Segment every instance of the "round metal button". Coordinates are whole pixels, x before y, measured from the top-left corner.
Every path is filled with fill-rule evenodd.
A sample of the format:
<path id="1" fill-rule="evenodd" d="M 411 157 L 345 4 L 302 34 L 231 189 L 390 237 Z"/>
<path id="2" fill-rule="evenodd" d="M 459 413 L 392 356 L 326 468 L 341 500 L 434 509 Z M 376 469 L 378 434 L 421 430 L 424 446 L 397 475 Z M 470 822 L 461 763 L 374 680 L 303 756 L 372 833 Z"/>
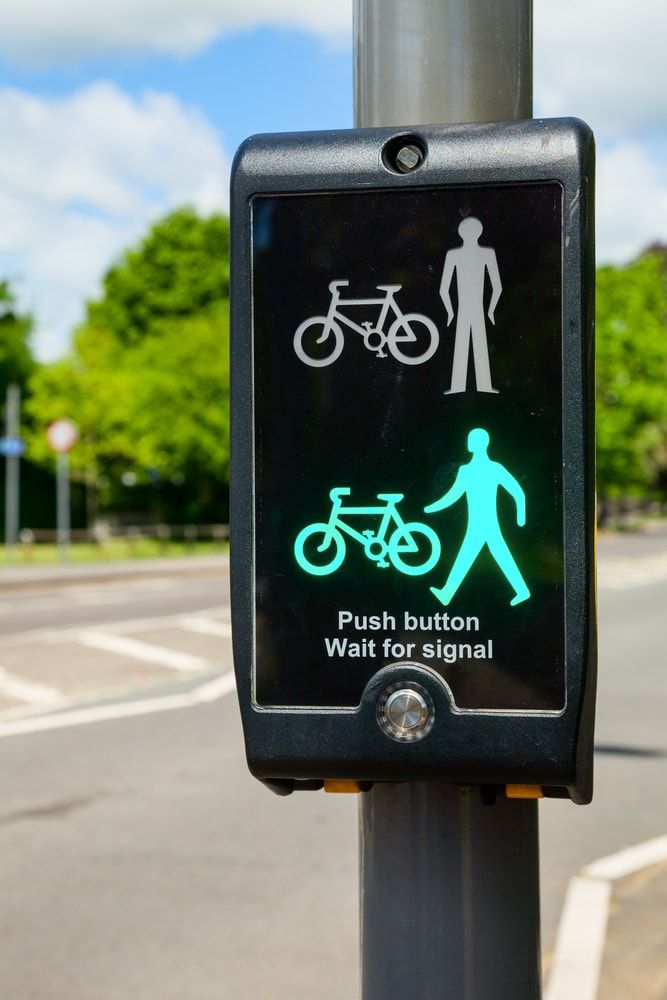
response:
<path id="1" fill-rule="evenodd" d="M 423 738 L 431 730 L 434 719 L 434 708 L 432 700 L 424 688 L 411 682 L 396 684 L 384 691 L 378 703 L 378 722 L 387 735 L 398 741 L 409 742 Z"/>

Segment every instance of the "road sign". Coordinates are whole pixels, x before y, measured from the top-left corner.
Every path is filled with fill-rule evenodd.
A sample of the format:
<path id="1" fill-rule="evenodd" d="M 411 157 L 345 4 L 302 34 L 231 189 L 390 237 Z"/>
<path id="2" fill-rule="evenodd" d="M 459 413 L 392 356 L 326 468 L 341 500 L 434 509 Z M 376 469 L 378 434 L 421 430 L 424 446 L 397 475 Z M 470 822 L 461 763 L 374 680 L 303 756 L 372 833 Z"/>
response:
<path id="1" fill-rule="evenodd" d="M 250 139 L 237 158 L 234 183 L 233 445 L 234 451 L 233 511 L 236 659 L 250 766 L 262 778 L 355 776 L 364 779 L 437 776 L 453 781 L 532 783 L 564 788 L 579 802 L 590 796 L 590 755 L 582 750 L 591 733 L 594 674 L 592 382 L 592 140 L 587 127 L 571 120 L 422 129 L 415 136 L 386 129 Z M 396 732 L 396 706 L 404 706 L 415 727 Z"/>
<path id="2" fill-rule="evenodd" d="M 24 454 L 26 446 L 24 440 L 17 436 L 5 436 L 0 439 L 0 455 L 9 458 L 16 458 L 20 457 Z"/>
<path id="3" fill-rule="evenodd" d="M 68 453 L 78 440 L 79 434 L 77 426 L 72 421 L 63 418 L 56 421 L 49 425 L 46 434 L 49 445 L 56 453 Z"/>

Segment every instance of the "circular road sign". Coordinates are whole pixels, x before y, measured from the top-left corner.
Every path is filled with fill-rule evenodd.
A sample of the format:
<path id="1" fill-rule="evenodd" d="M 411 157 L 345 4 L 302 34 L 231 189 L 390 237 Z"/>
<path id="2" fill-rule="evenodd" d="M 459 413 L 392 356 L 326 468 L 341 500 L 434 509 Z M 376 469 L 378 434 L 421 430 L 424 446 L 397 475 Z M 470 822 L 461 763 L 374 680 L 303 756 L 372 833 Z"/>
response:
<path id="1" fill-rule="evenodd" d="M 52 423 L 48 428 L 46 434 L 48 443 L 53 450 L 58 453 L 68 452 L 77 442 L 79 435 L 77 426 L 71 421 L 67 419 L 59 419 Z"/>

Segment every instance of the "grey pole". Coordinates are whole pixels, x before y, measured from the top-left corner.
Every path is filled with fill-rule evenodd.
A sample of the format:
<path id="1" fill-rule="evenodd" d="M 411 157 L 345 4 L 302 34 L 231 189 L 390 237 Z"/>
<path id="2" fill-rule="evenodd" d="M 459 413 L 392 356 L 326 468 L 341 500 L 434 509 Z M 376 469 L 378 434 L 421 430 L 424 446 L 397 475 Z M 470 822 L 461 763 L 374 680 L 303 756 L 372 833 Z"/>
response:
<path id="1" fill-rule="evenodd" d="M 20 456 L 6 456 L 5 465 L 6 470 L 5 489 L 5 544 L 8 557 L 12 554 L 17 544 L 19 527 L 20 481 Z M 5 419 L 5 436 L 9 439 L 18 438 L 20 431 L 20 388 L 16 385 L 9 385 L 7 389 Z"/>
<path id="2" fill-rule="evenodd" d="M 360 878 L 362 998 L 368 1000 L 539 1000 L 541 995 L 539 921 L 538 804 L 533 800 L 510 800 L 499 794 L 495 806 L 482 806 L 478 789 L 423 783 L 380 784 L 360 796 Z M 355 0 L 355 126 L 420 124 L 529 118 L 532 113 L 532 0 Z"/>
<path id="3" fill-rule="evenodd" d="M 355 0 L 355 123 L 358 127 L 400 124 L 423 124 L 489 121 L 532 117 L 532 0 Z"/>
<path id="4" fill-rule="evenodd" d="M 59 558 L 61 562 L 67 561 L 70 541 L 70 488 L 69 465 L 69 456 L 67 452 L 58 452 L 57 459 L 57 539 Z"/>

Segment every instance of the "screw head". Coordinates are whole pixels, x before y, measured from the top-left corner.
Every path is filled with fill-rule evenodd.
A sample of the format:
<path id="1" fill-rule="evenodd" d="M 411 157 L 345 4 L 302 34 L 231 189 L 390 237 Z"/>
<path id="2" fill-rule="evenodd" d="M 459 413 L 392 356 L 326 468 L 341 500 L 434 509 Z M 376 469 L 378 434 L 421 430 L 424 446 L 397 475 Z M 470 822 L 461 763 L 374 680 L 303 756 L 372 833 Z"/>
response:
<path id="1" fill-rule="evenodd" d="M 420 165 L 423 159 L 423 152 L 417 145 L 408 143 L 397 151 L 395 159 L 396 165 L 399 172 L 404 173 L 412 172 Z"/>

